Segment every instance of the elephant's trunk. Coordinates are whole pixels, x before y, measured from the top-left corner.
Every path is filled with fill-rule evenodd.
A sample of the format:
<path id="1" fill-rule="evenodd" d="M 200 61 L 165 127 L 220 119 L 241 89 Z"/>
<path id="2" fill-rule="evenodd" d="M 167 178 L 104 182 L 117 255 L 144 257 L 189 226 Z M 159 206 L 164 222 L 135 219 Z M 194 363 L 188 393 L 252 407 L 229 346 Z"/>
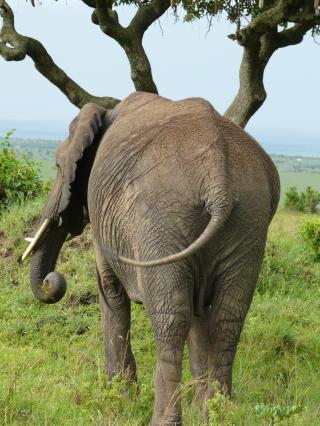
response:
<path id="1" fill-rule="evenodd" d="M 66 291 L 66 282 L 63 276 L 59 272 L 55 272 L 54 270 L 60 250 L 67 236 L 68 232 L 61 227 L 57 227 L 57 223 L 53 222 L 49 229 L 34 250 L 32 255 L 30 277 L 31 288 L 36 298 L 41 301 L 49 304 L 58 302 L 64 295 Z"/>

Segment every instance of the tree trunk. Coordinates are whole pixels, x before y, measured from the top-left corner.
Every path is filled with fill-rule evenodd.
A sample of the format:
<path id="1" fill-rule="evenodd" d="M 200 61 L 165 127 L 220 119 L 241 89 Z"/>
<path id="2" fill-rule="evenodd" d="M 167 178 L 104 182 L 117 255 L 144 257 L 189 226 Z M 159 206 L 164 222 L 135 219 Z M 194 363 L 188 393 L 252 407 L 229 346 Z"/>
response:
<path id="1" fill-rule="evenodd" d="M 244 128 L 249 120 L 256 111 L 261 107 L 265 100 L 267 95 L 263 83 L 263 76 L 266 63 L 262 62 L 259 58 L 259 47 L 253 48 L 255 49 L 245 47 L 239 75 L 240 79 L 240 87 L 238 93 L 224 115 L 224 116 L 240 126 Z"/>
<path id="2" fill-rule="evenodd" d="M 142 45 L 142 40 L 136 40 L 132 40 L 127 44 L 122 46 L 128 58 L 130 64 L 131 70 L 131 78 L 137 91 L 141 91 L 153 93 L 159 93 L 153 79 L 150 63 L 144 49 Z"/>

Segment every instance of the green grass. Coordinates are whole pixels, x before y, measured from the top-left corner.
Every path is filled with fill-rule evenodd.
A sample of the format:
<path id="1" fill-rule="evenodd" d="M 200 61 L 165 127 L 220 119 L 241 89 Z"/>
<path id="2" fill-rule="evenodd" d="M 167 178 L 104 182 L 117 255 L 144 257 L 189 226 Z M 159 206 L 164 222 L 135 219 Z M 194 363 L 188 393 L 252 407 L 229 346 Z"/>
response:
<path id="1" fill-rule="evenodd" d="M 149 321 L 142 306 L 133 305 L 133 348 L 138 366 L 138 385 L 127 388 L 118 379 L 111 385 L 107 382 L 104 371 L 104 358 L 98 305 L 95 301 L 96 288 L 94 259 L 89 230 L 77 240 L 66 244 L 61 254 L 58 268 L 68 279 L 69 286 L 66 297 L 56 305 L 41 305 L 32 296 L 28 281 L 29 264 L 21 266 L 16 262 L 27 244 L 20 239 L 31 233 L 37 226 L 43 199 L 27 202 L 23 207 L 14 207 L 0 218 L 0 425 L 147 425 L 151 418 L 153 399 L 153 382 L 155 366 L 155 345 Z M 316 426 L 320 424 L 320 316 L 320 265 L 314 262 L 313 257 L 300 239 L 298 229 L 308 216 L 279 211 L 271 227 L 265 259 L 258 287 L 246 322 L 237 353 L 234 370 L 234 394 L 232 402 L 227 404 L 227 409 L 232 413 L 233 425 L 266 425 L 265 420 L 255 414 L 255 406 L 260 403 L 284 406 L 302 405 L 304 410 L 283 424 Z M 184 425 L 199 425 L 203 423 L 197 410 L 190 405 L 192 394 L 186 351 L 183 376 L 185 395 L 183 401 Z"/>

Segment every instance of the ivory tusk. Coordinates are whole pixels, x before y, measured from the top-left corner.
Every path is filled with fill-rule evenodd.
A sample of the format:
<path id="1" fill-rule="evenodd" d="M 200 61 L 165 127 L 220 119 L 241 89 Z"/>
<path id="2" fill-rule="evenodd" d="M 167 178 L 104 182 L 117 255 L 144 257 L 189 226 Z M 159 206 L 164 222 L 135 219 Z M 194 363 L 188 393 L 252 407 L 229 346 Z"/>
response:
<path id="1" fill-rule="evenodd" d="M 40 228 L 37 232 L 34 238 L 32 238 L 32 240 L 24 253 L 21 258 L 21 262 L 23 262 L 32 251 L 40 239 L 43 234 L 48 227 L 50 223 L 50 221 L 49 219 L 45 219 L 44 223 L 42 224 Z"/>
<path id="2" fill-rule="evenodd" d="M 76 237 L 75 235 L 69 234 L 65 240 L 65 242 L 66 242 L 70 241 Z"/>
<path id="3" fill-rule="evenodd" d="M 27 237 L 23 239 L 28 242 L 29 242 L 29 243 L 33 241 L 33 237 Z"/>

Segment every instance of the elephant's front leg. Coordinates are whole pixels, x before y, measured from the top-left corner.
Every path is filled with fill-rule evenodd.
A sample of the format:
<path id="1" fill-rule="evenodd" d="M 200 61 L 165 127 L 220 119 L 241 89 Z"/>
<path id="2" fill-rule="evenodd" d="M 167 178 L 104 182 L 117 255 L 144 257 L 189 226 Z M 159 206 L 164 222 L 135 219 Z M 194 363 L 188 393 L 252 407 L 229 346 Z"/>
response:
<path id="1" fill-rule="evenodd" d="M 131 349 L 130 336 L 130 325 L 131 321 L 130 308 L 130 301 L 122 284 L 117 278 L 111 269 L 105 265 L 102 267 L 101 263 L 97 267 L 97 274 L 99 297 L 101 310 L 102 324 L 106 358 L 106 367 L 109 380 L 116 375 L 121 375 L 125 380 L 136 381 L 136 363 Z"/>

